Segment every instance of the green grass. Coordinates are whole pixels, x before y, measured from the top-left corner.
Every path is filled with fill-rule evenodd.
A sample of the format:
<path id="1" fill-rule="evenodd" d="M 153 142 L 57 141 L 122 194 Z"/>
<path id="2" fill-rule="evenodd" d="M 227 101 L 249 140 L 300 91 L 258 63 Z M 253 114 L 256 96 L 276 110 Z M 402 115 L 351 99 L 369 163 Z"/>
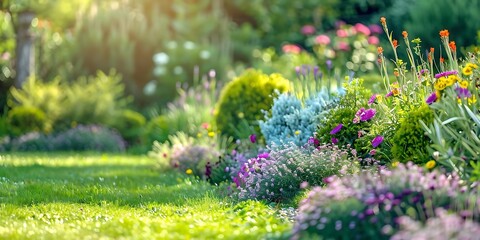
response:
<path id="1" fill-rule="evenodd" d="M 155 160 L 146 157 L 133 156 L 82 154 L 13 154 L 0 156 L 0 239 L 231 239 L 251 239 L 282 238 L 288 235 L 291 225 L 288 221 L 279 217 L 276 210 L 262 203 L 253 201 L 237 203 L 228 197 L 222 196 L 221 189 L 204 182 L 172 171 L 161 173 L 155 167 Z"/>

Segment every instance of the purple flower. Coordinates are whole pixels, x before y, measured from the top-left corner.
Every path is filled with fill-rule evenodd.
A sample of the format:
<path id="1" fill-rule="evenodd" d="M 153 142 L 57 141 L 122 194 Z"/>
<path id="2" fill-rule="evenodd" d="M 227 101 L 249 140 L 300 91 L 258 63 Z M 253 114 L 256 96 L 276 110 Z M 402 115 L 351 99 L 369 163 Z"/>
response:
<path id="1" fill-rule="evenodd" d="M 437 100 L 438 98 L 436 92 L 433 92 L 432 94 L 427 97 L 426 102 L 426 103 L 430 105 L 431 104 Z"/>
<path id="2" fill-rule="evenodd" d="M 251 143 L 256 143 L 256 141 L 257 139 L 255 134 L 252 134 L 249 136 Z"/>
<path id="3" fill-rule="evenodd" d="M 366 110 L 360 117 L 360 120 L 363 121 L 367 121 L 374 117 L 376 113 L 376 110 L 374 109 L 370 109 Z"/>
<path id="4" fill-rule="evenodd" d="M 456 91 L 458 97 L 461 98 L 471 97 L 472 95 L 468 89 L 466 88 L 456 87 L 455 91 Z"/>
<path id="5" fill-rule="evenodd" d="M 371 141 L 373 147 L 375 148 L 377 147 L 383 142 L 384 138 L 383 136 L 379 135 L 375 137 L 372 141 L 372 143 Z"/>
<path id="6" fill-rule="evenodd" d="M 387 98 L 393 95 L 393 91 L 391 91 L 384 96 Z"/>
<path id="7" fill-rule="evenodd" d="M 337 133 L 342 129 L 343 125 L 344 124 L 339 123 L 341 124 L 338 124 L 335 128 L 331 130 L 330 134 L 333 135 Z"/>
<path id="8" fill-rule="evenodd" d="M 327 60 L 326 63 L 328 71 L 329 70 L 331 70 L 333 66 L 333 65 L 331 60 Z"/>
<path id="9" fill-rule="evenodd" d="M 375 116 L 376 112 L 376 110 L 374 109 L 369 109 L 365 110 L 364 108 L 360 108 L 355 115 L 355 117 L 353 120 L 354 123 L 358 123 L 360 121 L 367 121 L 371 119 Z"/>
<path id="10" fill-rule="evenodd" d="M 435 75 L 435 79 L 436 77 L 437 79 L 443 77 L 445 77 L 451 75 L 457 74 L 459 73 L 455 70 L 451 70 L 453 71 L 448 71 L 439 73 Z"/>
<path id="11" fill-rule="evenodd" d="M 331 142 L 334 144 L 337 144 L 338 143 L 338 139 L 336 138 L 331 138 Z"/>
<path id="12" fill-rule="evenodd" d="M 369 105 L 374 103 L 376 99 L 377 95 L 378 94 L 373 94 L 370 98 L 368 102 Z"/>

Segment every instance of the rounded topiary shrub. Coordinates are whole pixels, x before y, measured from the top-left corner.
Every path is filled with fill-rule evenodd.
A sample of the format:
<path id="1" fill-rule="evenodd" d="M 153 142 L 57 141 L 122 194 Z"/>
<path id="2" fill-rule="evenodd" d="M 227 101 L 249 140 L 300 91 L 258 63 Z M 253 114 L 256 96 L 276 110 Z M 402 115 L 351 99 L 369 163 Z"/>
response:
<path id="1" fill-rule="evenodd" d="M 237 138 L 242 138 L 239 133 L 238 129 L 246 123 L 254 126 L 257 133 L 260 132 L 257 122 L 263 119 L 264 115 L 262 110 L 269 110 L 273 104 L 273 99 L 280 93 L 287 91 L 289 87 L 289 81 L 278 74 L 274 74 L 268 75 L 264 74 L 260 71 L 251 69 L 227 84 L 222 91 L 220 97 L 216 110 L 215 117 L 217 127 L 223 134 Z M 251 133 L 244 133 L 248 135 Z"/>
<path id="2" fill-rule="evenodd" d="M 45 113 L 41 110 L 39 108 L 27 106 L 20 106 L 14 108 L 8 112 L 7 121 L 10 128 L 10 133 L 16 136 L 21 135 L 25 133 L 37 131 L 42 131 L 46 130 L 46 126 L 47 118 Z"/>
<path id="3" fill-rule="evenodd" d="M 122 111 L 116 122 L 111 126 L 119 131 L 123 138 L 130 143 L 137 141 L 143 133 L 143 130 L 146 124 L 146 119 L 142 114 L 132 110 L 126 110 Z"/>
<path id="4" fill-rule="evenodd" d="M 425 163 L 431 159 L 427 149 L 430 144 L 430 139 L 425 133 L 424 127 L 420 123 L 421 120 L 428 125 L 433 123 L 434 115 L 428 105 L 424 104 L 421 107 L 413 109 L 407 113 L 406 117 L 400 120 L 400 124 L 394 135 L 392 142 L 393 142 L 392 151 L 393 158 L 401 162 L 405 162 L 412 161 L 418 164 L 421 164 Z"/>

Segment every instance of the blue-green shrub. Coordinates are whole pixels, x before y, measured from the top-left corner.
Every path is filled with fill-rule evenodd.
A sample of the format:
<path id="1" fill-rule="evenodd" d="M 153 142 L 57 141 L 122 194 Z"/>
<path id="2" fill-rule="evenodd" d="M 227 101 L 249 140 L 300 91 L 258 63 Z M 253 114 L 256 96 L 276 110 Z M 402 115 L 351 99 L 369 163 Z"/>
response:
<path id="1" fill-rule="evenodd" d="M 265 114 L 265 121 L 260 121 L 260 129 L 268 145 L 274 144 L 278 145 L 284 143 L 292 142 L 298 145 L 302 145 L 306 143 L 310 137 L 313 137 L 321 118 L 325 117 L 326 111 L 335 106 L 335 100 L 324 92 L 321 92 L 316 95 L 306 100 L 304 107 L 298 98 L 290 94 L 282 94 L 276 99 L 274 101 L 271 114 L 267 112 Z"/>

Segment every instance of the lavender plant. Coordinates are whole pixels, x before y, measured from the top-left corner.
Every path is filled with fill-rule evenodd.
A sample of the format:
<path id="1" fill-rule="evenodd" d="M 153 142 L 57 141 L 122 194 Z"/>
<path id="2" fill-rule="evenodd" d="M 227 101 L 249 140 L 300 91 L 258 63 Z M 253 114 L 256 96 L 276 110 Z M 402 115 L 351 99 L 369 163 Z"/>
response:
<path id="1" fill-rule="evenodd" d="M 467 219 L 457 214 L 450 214 L 444 209 L 439 208 L 435 210 L 436 217 L 429 218 L 424 225 L 420 221 L 416 221 L 407 216 L 398 217 L 398 222 L 400 226 L 400 231 L 395 234 L 391 239 L 392 240 L 425 239 L 455 239 L 472 240 L 477 239 L 480 235 L 480 224 L 469 219 Z"/>
<path id="2" fill-rule="evenodd" d="M 290 201 L 301 189 L 301 184 L 314 186 L 323 185 L 323 180 L 333 175 L 347 175 L 358 171 L 358 159 L 349 157 L 350 153 L 335 146 L 327 145 L 316 147 L 312 144 L 301 147 L 291 143 L 276 147 L 271 147 L 269 154 L 262 154 L 255 158 L 249 159 L 242 167 L 234 181 L 237 185 L 238 190 L 237 195 L 238 199 L 252 199 L 265 200 L 273 202 Z"/>
<path id="3" fill-rule="evenodd" d="M 441 208 L 460 213 L 468 212 L 471 219 L 478 219 L 480 213 L 477 202 L 477 188 L 470 189 L 460 178 L 457 174 L 446 175 L 438 171 L 427 172 L 424 168 L 409 163 L 406 165 L 400 164 L 392 170 L 381 169 L 378 173 L 372 172 L 364 172 L 360 174 L 341 178 L 335 177 L 330 178 L 325 188 L 316 187 L 309 193 L 308 197 L 301 202 L 293 231 L 294 240 L 309 236 L 324 237 L 338 239 L 387 239 L 398 231 L 398 217 L 407 216 L 419 221 L 424 222 L 428 219 L 435 216 L 434 208 Z"/>

